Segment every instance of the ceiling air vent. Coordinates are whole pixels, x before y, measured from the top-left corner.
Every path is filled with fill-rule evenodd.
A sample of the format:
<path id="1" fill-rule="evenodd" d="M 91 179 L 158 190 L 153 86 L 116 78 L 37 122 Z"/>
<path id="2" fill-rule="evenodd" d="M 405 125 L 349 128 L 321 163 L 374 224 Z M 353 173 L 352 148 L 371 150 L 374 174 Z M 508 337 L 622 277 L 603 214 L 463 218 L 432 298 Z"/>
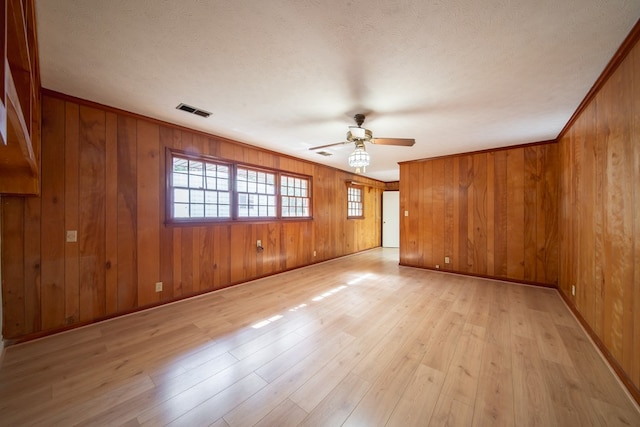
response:
<path id="1" fill-rule="evenodd" d="M 180 103 L 176 108 L 180 110 L 200 116 L 206 118 L 208 118 L 212 113 L 208 112 L 204 110 L 193 107 L 183 103 Z"/>
<path id="2" fill-rule="evenodd" d="M 317 151 L 316 153 L 323 156 L 331 156 L 332 154 L 332 153 L 325 151 Z"/>

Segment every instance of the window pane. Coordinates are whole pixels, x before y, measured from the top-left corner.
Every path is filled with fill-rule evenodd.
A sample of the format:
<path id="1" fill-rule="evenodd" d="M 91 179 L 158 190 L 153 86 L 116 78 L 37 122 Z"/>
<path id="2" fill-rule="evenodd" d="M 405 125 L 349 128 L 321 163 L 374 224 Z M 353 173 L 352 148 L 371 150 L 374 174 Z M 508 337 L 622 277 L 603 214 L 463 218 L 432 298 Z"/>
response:
<path id="1" fill-rule="evenodd" d="M 203 163 L 201 162 L 189 160 L 189 174 L 192 175 L 203 175 Z"/>
<path id="2" fill-rule="evenodd" d="M 191 217 L 203 217 L 204 215 L 204 205 L 200 204 L 191 204 Z"/>
<path id="3" fill-rule="evenodd" d="M 270 199 L 273 199 L 273 206 L 275 209 L 275 197 L 270 195 L 275 194 L 275 175 L 264 171 L 238 168 L 244 172 L 238 174 L 237 179 L 239 212 L 239 216 L 244 217 L 258 217 L 277 216 L 274 210 L 269 209 L 270 203 Z"/>
<path id="4" fill-rule="evenodd" d="M 173 161 L 173 170 L 177 172 L 187 172 L 188 170 L 188 160 L 179 158 L 174 158 Z"/>
<path id="5" fill-rule="evenodd" d="M 189 190 L 183 189 L 174 189 L 174 202 L 187 203 L 188 203 L 189 199 Z"/>
<path id="6" fill-rule="evenodd" d="M 182 173 L 174 172 L 173 177 L 173 186 L 176 187 L 187 187 L 188 185 L 189 179 L 187 174 Z"/>
<path id="7" fill-rule="evenodd" d="M 204 191 L 202 190 L 191 190 L 190 193 L 190 202 L 193 203 L 203 203 L 204 201 Z"/>
<path id="8" fill-rule="evenodd" d="M 189 187 L 192 188 L 202 188 L 203 186 L 203 177 L 198 175 L 191 175 L 190 173 L 189 178 Z"/>
<path id="9" fill-rule="evenodd" d="M 177 218 L 188 218 L 189 216 L 189 206 L 188 204 L 180 203 L 174 203 L 174 216 Z"/>
<path id="10" fill-rule="evenodd" d="M 229 193 L 225 192 L 226 193 L 219 193 L 218 196 L 218 200 L 219 204 L 228 205 L 230 204 L 230 198 Z"/>
<path id="11" fill-rule="evenodd" d="M 222 217 L 219 214 L 218 206 L 216 205 L 205 205 L 205 216 L 213 218 L 218 217 Z"/>
<path id="12" fill-rule="evenodd" d="M 289 217 L 310 217 L 310 210 L 303 207 L 310 206 L 310 198 L 307 189 L 309 186 L 309 180 L 302 178 L 283 175 L 280 182 L 280 191 L 282 211 L 281 215 Z"/>
<path id="13" fill-rule="evenodd" d="M 230 217 L 230 196 L 228 175 L 230 166 L 202 160 L 186 159 L 174 156 L 172 160 L 173 170 L 170 183 L 173 188 L 173 218 L 201 218 Z M 224 214 L 220 214 L 218 203 L 222 203 L 226 206 Z M 225 179 L 217 179 L 220 174 Z"/>
<path id="14" fill-rule="evenodd" d="M 217 195 L 217 193 L 213 191 L 206 191 L 205 194 L 205 203 L 210 204 L 216 204 L 218 200 Z"/>
<path id="15" fill-rule="evenodd" d="M 363 217 L 362 188 L 348 187 L 348 217 Z"/>

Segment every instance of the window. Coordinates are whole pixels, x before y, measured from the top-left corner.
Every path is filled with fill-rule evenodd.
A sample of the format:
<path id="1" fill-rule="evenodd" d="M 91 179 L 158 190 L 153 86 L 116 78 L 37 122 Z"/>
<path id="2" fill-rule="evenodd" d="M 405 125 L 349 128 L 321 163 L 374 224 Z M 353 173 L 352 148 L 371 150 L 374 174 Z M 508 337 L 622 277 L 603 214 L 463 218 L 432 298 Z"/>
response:
<path id="1" fill-rule="evenodd" d="M 288 173 L 270 169 L 236 164 L 212 157 L 181 152 L 167 149 L 167 220 L 171 222 L 191 223 L 217 221 L 293 219 L 299 218 L 308 219 L 312 218 L 311 199 L 312 177 Z"/>
<path id="2" fill-rule="evenodd" d="M 362 187 L 355 186 L 350 184 L 347 188 L 348 192 L 348 218 L 364 218 L 363 209 L 363 192 Z"/>
<path id="3" fill-rule="evenodd" d="M 174 157 L 172 159 L 171 187 L 172 195 L 172 218 L 179 219 L 208 218 L 231 218 L 230 169 L 229 164 L 216 163 L 197 159 Z"/>
<path id="4" fill-rule="evenodd" d="M 276 175 L 272 173 L 240 167 L 238 167 L 236 177 L 236 186 L 238 201 L 238 218 L 255 217 L 276 217 Z"/>
<path id="5" fill-rule="evenodd" d="M 310 204 L 309 183 L 309 179 L 300 177 L 281 175 L 281 183 L 280 187 L 281 201 L 281 213 L 282 217 L 310 217 Z"/>

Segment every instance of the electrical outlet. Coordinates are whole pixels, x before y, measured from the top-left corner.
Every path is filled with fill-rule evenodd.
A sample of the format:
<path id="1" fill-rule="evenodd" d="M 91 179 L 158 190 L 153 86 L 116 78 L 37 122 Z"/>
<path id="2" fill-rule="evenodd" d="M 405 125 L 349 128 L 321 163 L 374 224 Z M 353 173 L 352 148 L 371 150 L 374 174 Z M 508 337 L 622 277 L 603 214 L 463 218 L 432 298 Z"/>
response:
<path id="1" fill-rule="evenodd" d="M 572 285 L 571 290 L 572 296 L 575 296 L 576 292 L 576 288 L 575 285 Z"/>
<path id="2" fill-rule="evenodd" d="M 155 291 L 158 292 L 162 292 L 163 288 L 163 282 L 156 282 L 155 287 Z"/>
<path id="3" fill-rule="evenodd" d="M 313 253 L 314 258 L 317 254 L 315 250 L 314 249 Z"/>
<path id="4" fill-rule="evenodd" d="M 445 257 L 445 262 L 446 264 L 450 263 L 450 257 L 446 256 L 448 257 Z"/>
<path id="5" fill-rule="evenodd" d="M 404 211 L 404 216 L 407 217 L 409 216 L 409 211 L 407 210 Z"/>
<path id="6" fill-rule="evenodd" d="M 439 269 L 440 267 L 439 263 L 438 265 L 437 263 L 435 266 L 436 269 Z"/>
<path id="7" fill-rule="evenodd" d="M 262 244 L 261 240 L 257 240 L 256 247 L 258 248 L 262 248 Z"/>
<path id="8" fill-rule="evenodd" d="M 66 242 L 77 242 L 77 230 L 67 230 L 66 233 Z"/>

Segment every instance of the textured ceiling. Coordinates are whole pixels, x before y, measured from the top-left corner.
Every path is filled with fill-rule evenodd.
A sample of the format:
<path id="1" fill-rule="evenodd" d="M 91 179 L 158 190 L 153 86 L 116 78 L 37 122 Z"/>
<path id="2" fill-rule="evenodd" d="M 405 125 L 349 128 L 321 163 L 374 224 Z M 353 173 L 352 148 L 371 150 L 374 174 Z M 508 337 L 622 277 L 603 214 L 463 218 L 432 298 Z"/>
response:
<path id="1" fill-rule="evenodd" d="M 330 149 L 333 155 L 325 158 L 307 148 L 343 140 L 356 112 L 368 113 L 365 125 L 377 137 L 416 138 L 415 147 L 367 146 L 373 160 L 365 175 L 388 182 L 399 179 L 397 162 L 489 148 L 555 139 L 640 16 L 640 0 L 559 0 L 415 1 L 381 0 L 372 1 L 274 0 L 207 1 L 199 0 L 36 0 L 41 76 L 45 88 L 347 170 L 347 157 L 353 145 Z M 177 110 L 180 101 L 211 112 L 212 116 L 206 119 Z"/>

